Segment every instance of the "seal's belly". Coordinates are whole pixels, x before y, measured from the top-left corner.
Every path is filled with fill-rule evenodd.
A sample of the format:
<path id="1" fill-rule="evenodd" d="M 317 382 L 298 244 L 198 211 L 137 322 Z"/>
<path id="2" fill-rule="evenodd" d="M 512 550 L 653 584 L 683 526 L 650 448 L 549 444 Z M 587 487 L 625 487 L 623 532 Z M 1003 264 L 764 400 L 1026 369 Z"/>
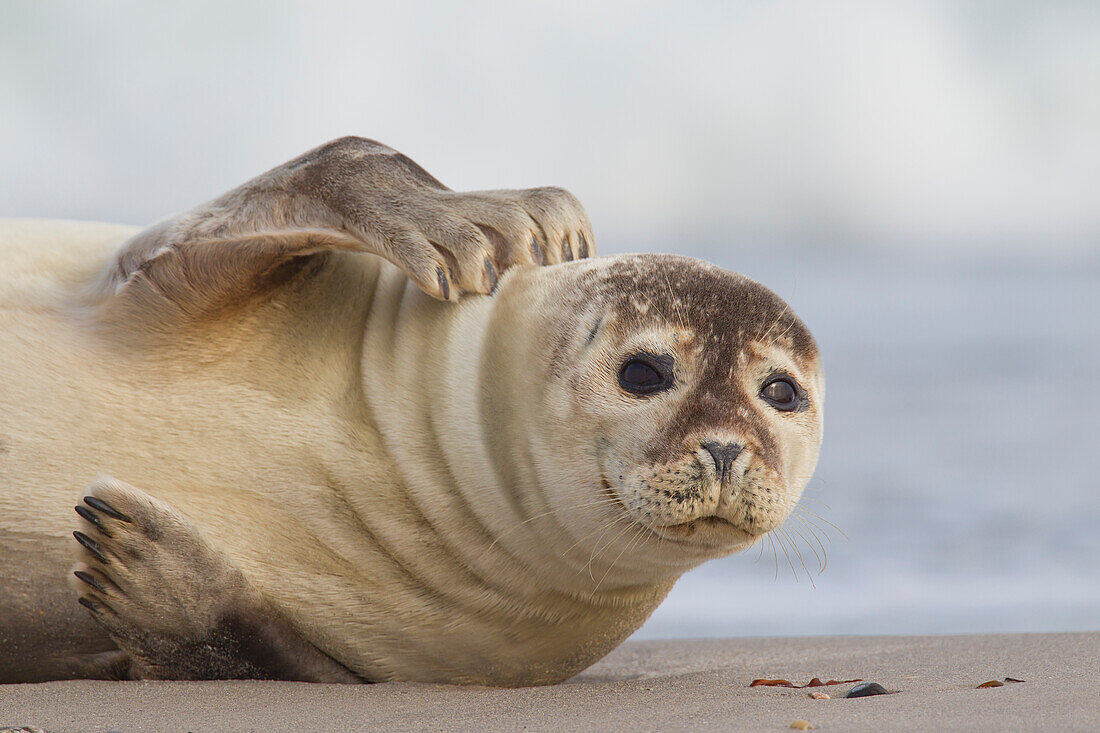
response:
<path id="1" fill-rule="evenodd" d="M 0 595 L 0 669 L 27 668 L 22 680 L 83 674 L 73 659 L 113 648 L 101 630 L 77 604 L 66 580 L 75 557 L 72 532 L 78 525 L 74 509 L 85 486 L 101 472 L 123 479 L 170 503 L 208 530 L 214 543 L 235 555 L 243 545 L 259 556 L 268 550 L 267 489 L 301 488 L 309 483 L 310 437 L 327 430 L 290 410 L 255 385 L 203 364 L 164 364 L 164 356 L 112 348 L 90 332 L 71 296 L 79 282 L 94 277 L 132 228 L 64 222 L 1 222 L 0 227 L 0 559 L 6 588 Z"/>
<path id="2" fill-rule="evenodd" d="M 0 596 L 0 671 L 32 657 L 42 661 L 23 680 L 91 675 L 73 661 L 110 649 L 110 641 L 81 609 L 66 581 L 76 548 L 71 535 L 82 490 L 98 473 L 108 474 L 170 504 L 192 521 L 312 643 L 366 678 L 514 685 L 555 682 L 584 668 L 626 638 L 661 600 L 671 584 L 659 584 L 612 603 L 585 605 L 570 593 L 547 593 L 536 543 L 523 543 L 534 562 L 507 560 L 508 527 L 526 526 L 517 519 L 487 530 L 484 519 L 506 509 L 511 486 L 495 486 L 495 472 L 477 464 L 463 429 L 433 430 L 432 424 L 461 426 L 461 410 L 478 411 L 451 394 L 432 401 L 418 363 L 445 365 L 452 383 L 477 383 L 477 349 L 468 348 L 488 299 L 437 305 L 407 292 L 404 275 L 384 264 L 380 294 L 353 303 L 348 293 L 367 293 L 365 267 L 377 276 L 378 264 L 336 268 L 314 276 L 317 288 L 277 312 L 306 312 L 303 321 L 324 320 L 327 330 L 293 324 L 263 331 L 296 334 L 338 333 L 327 347 L 306 340 L 260 346 L 245 325 L 235 324 L 147 349 L 104 339 L 75 304 L 80 282 L 96 276 L 130 228 L 0 223 L 0 558 L 8 585 Z M 370 311 L 365 348 L 370 355 L 359 361 L 364 322 L 356 315 Z M 454 347 L 441 337 L 440 321 L 448 321 Z M 465 371 L 443 352 L 469 358 Z M 339 304 L 324 298 L 326 291 L 340 294 Z M 425 460 L 448 453 L 458 461 Z"/>

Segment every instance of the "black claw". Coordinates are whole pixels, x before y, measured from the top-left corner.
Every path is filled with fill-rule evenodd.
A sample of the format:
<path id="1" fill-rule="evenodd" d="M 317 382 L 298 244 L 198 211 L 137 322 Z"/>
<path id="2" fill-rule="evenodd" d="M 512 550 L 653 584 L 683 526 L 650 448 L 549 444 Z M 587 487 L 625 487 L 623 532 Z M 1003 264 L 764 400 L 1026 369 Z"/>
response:
<path id="1" fill-rule="evenodd" d="M 104 588 L 93 576 L 86 572 L 77 570 L 79 571 L 74 571 L 74 576 L 83 582 L 101 592 L 106 592 Z"/>
<path id="2" fill-rule="evenodd" d="M 570 247 L 568 235 L 564 235 L 562 240 L 561 249 L 562 257 L 563 261 L 569 261 L 573 260 L 573 255 L 571 247 Z"/>
<path id="3" fill-rule="evenodd" d="M 532 254 L 537 264 L 541 265 L 545 264 L 545 258 L 543 250 L 536 236 L 533 235 L 530 246 Z"/>
<path id="4" fill-rule="evenodd" d="M 78 597 L 77 601 L 82 605 L 94 613 L 98 613 L 100 612 L 96 604 L 92 601 L 84 597 Z"/>
<path id="5" fill-rule="evenodd" d="M 580 258 L 589 258 L 589 250 L 587 241 L 583 233 L 578 233 L 579 242 L 579 246 L 578 246 Z"/>
<path id="6" fill-rule="evenodd" d="M 96 514 L 85 507 L 81 506 L 76 506 L 75 511 L 84 519 L 91 523 L 103 534 L 108 537 L 112 536 L 108 529 L 103 525 L 100 519 Z"/>
<path id="7" fill-rule="evenodd" d="M 490 286 L 490 292 L 495 292 L 498 281 L 498 276 L 497 271 L 493 263 L 489 257 L 486 257 L 484 263 L 486 273 Z"/>
<path id="8" fill-rule="evenodd" d="M 96 542 L 81 532 L 75 531 L 73 534 L 74 538 L 85 548 L 105 564 L 110 563 L 102 551 L 102 547 Z"/>
<path id="9" fill-rule="evenodd" d="M 443 267 L 437 267 L 437 281 L 440 287 L 442 294 L 444 300 L 449 300 L 450 292 L 450 286 L 444 271 Z"/>
<path id="10" fill-rule="evenodd" d="M 92 496 L 86 496 L 82 499 L 86 504 L 97 510 L 102 512 L 107 515 L 121 521 L 128 522 L 133 522 L 132 518 L 118 511 L 102 500 Z"/>

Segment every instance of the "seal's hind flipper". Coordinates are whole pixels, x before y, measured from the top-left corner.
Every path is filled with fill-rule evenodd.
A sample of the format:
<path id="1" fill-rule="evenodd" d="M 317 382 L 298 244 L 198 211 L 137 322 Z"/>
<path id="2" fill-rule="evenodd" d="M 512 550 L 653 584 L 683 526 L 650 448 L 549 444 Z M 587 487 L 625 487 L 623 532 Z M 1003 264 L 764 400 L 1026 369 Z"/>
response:
<path id="1" fill-rule="evenodd" d="M 170 506 L 125 483 L 102 476 L 88 488 L 77 511 L 82 527 L 73 534 L 81 549 L 81 561 L 73 571 L 73 582 L 80 592 L 78 600 L 110 634 L 117 645 L 131 656 L 131 677 L 153 679 L 279 679 L 332 682 L 363 681 L 305 641 L 289 623 L 280 618 L 228 557 L 208 545 L 195 525 Z"/>

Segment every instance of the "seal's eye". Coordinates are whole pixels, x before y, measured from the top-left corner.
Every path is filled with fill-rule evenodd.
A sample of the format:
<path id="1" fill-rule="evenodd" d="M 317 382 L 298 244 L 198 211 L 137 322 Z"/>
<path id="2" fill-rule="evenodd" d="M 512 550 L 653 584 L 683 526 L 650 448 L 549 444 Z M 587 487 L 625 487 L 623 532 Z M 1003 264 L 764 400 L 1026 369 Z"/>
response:
<path id="1" fill-rule="evenodd" d="M 624 363 L 619 374 L 619 384 L 625 390 L 636 395 L 647 395 L 670 388 L 673 384 L 672 373 L 672 362 L 670 358 L 646 354 L 639 354 L 629 357 Z"/>
<path id="2" fill-rule="evenodd" d="M 791 378 L 784 376 L 779 376 L 766 383 L 761 391 L 759 396 L 779 411 L 792 411 L 798 409 L 803 403 L 801 391 L 797 385 Z"/>

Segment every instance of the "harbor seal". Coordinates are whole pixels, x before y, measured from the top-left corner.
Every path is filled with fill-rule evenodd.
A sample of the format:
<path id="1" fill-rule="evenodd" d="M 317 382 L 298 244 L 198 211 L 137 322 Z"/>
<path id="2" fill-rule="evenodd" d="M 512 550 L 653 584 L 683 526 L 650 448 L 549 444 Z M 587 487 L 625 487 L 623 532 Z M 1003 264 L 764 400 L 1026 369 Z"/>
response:
<path id="1" fill-rule="evenodd" d="M 452 193 L 407 158 L 373 141 L 348 137 L 317 149 L 192 212 L 141 231 L 105 225 L 11 222 L 0 227 L 0 550 L 6 570 L 0 601 L 0 681 L 70 678 L 264 678 L 340 682 L 411 680 L 516 686 L 557 682 L 595 662 L 642 624 L 682 573 L 704 561 L 743 549 L 783 522 L 814 469 L 821 438 L 824 389 L 819 353 L 807 328 L 775 294 L 747 278 L 690 258 L 649 254 L 596 258 L 589 220 L 577 200 L 561 189 Z"/>

